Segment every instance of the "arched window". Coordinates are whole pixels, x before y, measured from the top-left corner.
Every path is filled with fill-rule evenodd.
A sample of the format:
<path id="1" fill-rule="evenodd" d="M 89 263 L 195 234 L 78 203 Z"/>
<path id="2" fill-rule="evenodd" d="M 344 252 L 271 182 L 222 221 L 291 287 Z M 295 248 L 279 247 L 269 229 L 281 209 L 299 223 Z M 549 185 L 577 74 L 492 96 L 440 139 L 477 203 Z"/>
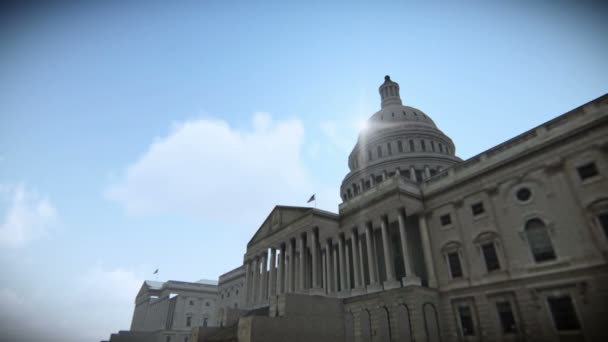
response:
<path id="1" fill-rule="evenodd" d="M 427 339 L 427 341 L 432 342 L 440 342 L 441 340 L 440 333 L 439 335 L 440 330 L 438 317 L 437 310 L 433 304 L 428 302 L 423 305 L 423 312 L 424 320 L 425 332 Z"/>
<path id="2" fill-rule="evenodd" d="M 390 324 L 390 315 L 389 311 L 387 307 L 384 306 L 378 309 L 378 325 L 376 333 L 377 337 L 374 338 L 374 342 L 376 340 L 384 342 L 391 342 L 392 334 Z"/>
<path id="3" fill-rule="evenodd" d="M 533 255 L 534 260 L 537 262 L 542 262 L 556 259 L 556 257 L 548 230 L 543 221 L 535 218 L 528 221 L 525 227 L 525 233 Z"/>
<path id="4" fill-rule="evenodd" d="M 399 340 L 405 342 L 409 342 L 413 341 L 412 330 L 409 308 L 404 304 L 399 304 L 396 309 L 396 320 L 397 336 Z"/>
<path id="5" fill-rule="evenodd" d="M 371 328 L 371 316 L 368 310 L 364 308 L 361 312 L 360 317 L 361 340 L 363 342 L 371 342 L 372 331 Z"/>
<path id="6" fill-rule="evenodd" d="M 347 312 L 345 315 L 345 341 L 354 341 L 355 339 L 354 324 L 354 320 L 352 312 Z"/>

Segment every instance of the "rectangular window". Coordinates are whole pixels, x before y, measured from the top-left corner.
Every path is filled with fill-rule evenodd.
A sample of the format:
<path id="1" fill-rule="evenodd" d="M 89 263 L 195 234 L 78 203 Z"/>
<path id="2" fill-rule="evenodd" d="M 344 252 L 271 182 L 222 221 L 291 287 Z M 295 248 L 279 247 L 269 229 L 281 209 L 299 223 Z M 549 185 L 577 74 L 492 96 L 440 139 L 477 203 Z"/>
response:
<path id="1" fill-rule="evenodd" d="M 440 217 L 440 221 L 442 226 L 446 226 L 451 224 L 452 223 L 450 214 L 445 214 Z"/>
<path id="2" fill-rule="evenodd" d="M 570 296 L 566 295 L 565 296 L 553 297 L 549 297 L 548 301 L 551 312 L 555 326 L 558 331 L 565 331 L 580 330 L 580 326 L 579 322 L 574 306 L 573 302 Z"/>
<path id="3" fill-rule="evenodd" d="M 452 252 L 447 254 L 451 277 L 454 278 L 458 278 L 462 277 L 463 274 L 459 254 L 458 252 Z"/>
<path id="4" fill-rule="evenodd" d="M 419 141 L 421 142 L 421 145 L 422 151 L 426 151 L 426 145 L 424 140 Z"/>
<path id="5" fill-rule="evenodd" d="M 556 256 L 547 227 L 539 220 L 534 219 L 529 221 L 526 226 L 525 232 L 535 261 L 540 262 L 555 260 Z"/>
<path id="6" fill-rule="evenodd" d="M 381 146 L 378 146 L 377 149 L 377 154 L 378 158 L 381 158 L 382 156 L 382 151 Z"/>
<path id="7" fill-rule="evenodd" d="M 481 246 L 486 265 L 487 271 L 490 272 L 500 269 L 500 263 L 497 254 L 495 246 L 496 245 L 492 242 L 484 244 Z"/>
<path id="8" fill-rule="evenodd" d="M 192 319 L 192 317 L 191 316 L 187 316 L 186 326 L 189 327 L 191 327 Z"/>
<path id="9" fill-rule="evenodd" d="M 473 216 L 476 216 L 481 214 L 485 212 L 485 210 L 482 202 L 479 202 L 472 205 L 471 208 Z"/>
<path id="10" fill-rule="evenodd" d="M 474 324 L 471 309 L 469 306 L 459 306 L 458 311 L 460 322 L 462 334 L 464 336 L 475 336 Z"/>
<path id="11" fill-rule="evenodd" d="M 415 151 L 414 143 L 413 140 L 409 140 L 409 144 L 410 150 L 411 152 Z"/>
<path id="12" fill-rule="evenodd" d="M 401 153 L 403 152 L 403 146 L 402 141 L 399 140 L 397 143 L 398 145 L 398 152 Z"/>
<path id="13" fill-rule="evenodd" d="M 500 322 L 502 328 L 502 332 L 505 334 L 517 333 L 517 326 L 511 304 L 509 301 L 503 301 L 495 303 L 496 305 Z"/>
<path id="14" fill-rule="evenodd" d="M 608 213 L 603 213 L 598 216 L 598 220 L 603 231 L 606 237 L 608 238 Z"/>
<path id="15" fill-rule="evenodd" d="M 372 159 L 372 151 L 370 150 L 368 150 L 368 161 L 371 161 Z"/>
<path id="16" fill-rule="evenodd" d="M 577 168 L 578 173 L 581 180 L 584 180 L 595 176 L 598 175 L 598 171 L 595 163 L 593 162 L 586 164 L 581 166 Z"/>
<path id="17" fill-rule="evenodd" d="M 438 143 L 439 149 L 440 152 L 443 153 L 443 145 L 440 143 Z"/>
<path id="18" fill-rule="evenodd" d="M 392 147 L 390 141 L 388 144 L 387 142 L 388 155 L 392 155 Z"/>
<path id="19" fill-rule="evenodd" d="M 434 153 L 435 151 L 435 146 L 434 141 L 430 141 L 431 147 L 431 149 Z"/>

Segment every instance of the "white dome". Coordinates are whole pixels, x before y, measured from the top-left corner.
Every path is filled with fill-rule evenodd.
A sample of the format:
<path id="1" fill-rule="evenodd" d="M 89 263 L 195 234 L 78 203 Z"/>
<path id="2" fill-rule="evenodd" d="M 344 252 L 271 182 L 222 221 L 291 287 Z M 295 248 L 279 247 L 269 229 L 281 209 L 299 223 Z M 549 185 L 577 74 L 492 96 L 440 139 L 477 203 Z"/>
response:
<path id="1" fill-rule="evenodd" d="M 408 179 L 419 180 L 430 176 L 460 160 L 455 154 L 455 147 L 451 139 L 438 128 L 430 117 L 417 108 L 403 105 L 399 92 L 399 85 L 386 76 L 384 82 L 379 89 L 381 97 L 381 109 L 368 119 L 366 128 L 360 132 L 357 143 L 349 157 L 348 164 L 350 171 L 345 177 L 341 189 L 343 199 L 349 198 L 368 189 L 378 180 L 384 179 L 385 175 L 398 174 L 407 175 Z"/>

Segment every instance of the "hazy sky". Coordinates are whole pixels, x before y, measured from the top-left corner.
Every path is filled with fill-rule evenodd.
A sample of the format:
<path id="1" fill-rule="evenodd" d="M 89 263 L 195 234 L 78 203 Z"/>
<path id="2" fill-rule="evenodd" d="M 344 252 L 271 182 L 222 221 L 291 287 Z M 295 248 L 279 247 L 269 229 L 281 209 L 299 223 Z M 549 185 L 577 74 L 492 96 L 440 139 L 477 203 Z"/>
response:
<path id="1" fill-rule="evenodd" d="M 116 2 L 93 5 L 64 4 L 39 7 L 3 7 L 0 18 L 0 289 L 0 340 L 29 341 L 44 330 L 47 341 L 98 341 L 130 325 L 134 297 L 144 279 L 155 279 L 152 272 L 159 267 L 158 281 L 211 279 L 240 265 L 246 244 L 275 204 L 304 205 L 311 194 L 316 193 L 319 207 L 337 212 L 340 182 L 347 172 L 347 156 L 356 141 L 359 124 L 379 109 L 378 87 L 387 73 L 400 84 L 403 103 L 424 110 L 456 144 L 458 156 L 465 159 L 604 94 L 608 88 L 607 8 L 594 3 L 566 2 L 453 3 L 449 5 L 380 2 L 327 4 L 322 1 L 293 6 L 232 1 L 170 5 Z"/>

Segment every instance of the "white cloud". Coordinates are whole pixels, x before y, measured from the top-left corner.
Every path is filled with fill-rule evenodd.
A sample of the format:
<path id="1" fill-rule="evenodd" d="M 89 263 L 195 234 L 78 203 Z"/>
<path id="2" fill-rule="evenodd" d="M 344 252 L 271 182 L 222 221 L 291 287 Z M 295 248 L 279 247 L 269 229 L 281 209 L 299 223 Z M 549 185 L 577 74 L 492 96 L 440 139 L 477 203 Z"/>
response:
<path id="1" fill-rule="evenodd" d="M 320 122 L 320 128 L 325 137 L 327 138 L 328 142 L 338 148 L 339 152 L 347 154 L 351 152 L 356 142 L 356 139 L 352 139 L 364 128 L 366 121 L 360 119 L 350 122 L 340 122 L 331 120 Z"/>
<path id="2" fill-rule="evenodd" d="M 221 120 L 199 119 L 176 124 L 168 135 L 151 144 L 146 152 L 127 168 L 120 180 L 105 190 L 105 196 L 121 204 L 132 214 L 178 213 L 198 216 L 210 220 L 234 223 L 250 222 L 251 219 L 260 220 L 277 204 L 304 205 L 310 194 L 317 190 L 302 162 L 304 134 L 304 127 L 298 119 L 276 121 L 267 113 L 255 113 L 251 129 L 237 130 Z M 334 210 L 335 202 L 328 201 L 327 206 Z"/>
<path id="3" fill-rule="evenodd" d="M 55 208 L 47 198 L 26 187 L 23 183 L 15 185 L 4 185 L 0 186 L 0 201 L 7 203 L 6 210 L 3 220 L 0 224 L 0 245 L 15 247 L 21 247 L 31 240 L 45 236 L 51 224 L 55 221 L 57 216 Z"/>
<path id="4" fill-rule="evenodd" d="M 325 121 L 320 124 L 321 130 L 331 143 L 337 147 L 342 151 L 348 151 L 352 146 L 351 142 L 347 139 L 341 134 L 337 126 L 336 122 L 332 121 Z"/>

